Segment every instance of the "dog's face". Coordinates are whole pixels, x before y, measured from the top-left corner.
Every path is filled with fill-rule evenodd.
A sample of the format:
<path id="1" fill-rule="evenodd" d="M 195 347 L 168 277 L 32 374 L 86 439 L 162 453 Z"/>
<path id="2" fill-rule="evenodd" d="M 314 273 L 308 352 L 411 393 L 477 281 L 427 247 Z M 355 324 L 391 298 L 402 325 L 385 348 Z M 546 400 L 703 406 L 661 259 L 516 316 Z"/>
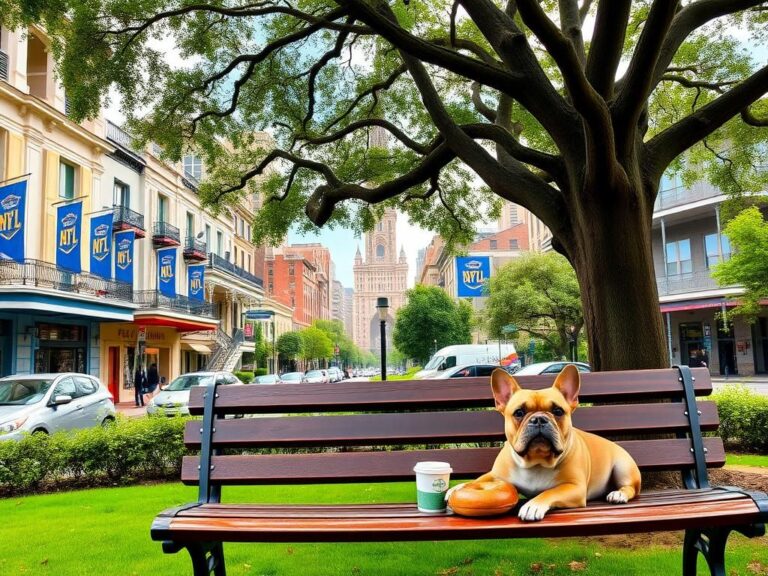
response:
<path id="1" fill-rule="evenodd" d="M 578 404 L 578 394 L 580 383 L 579 373 L 575 366 L 567 365 L 557 377 L 551 388 L 537 391 L 522 389 L 513 376 L 500 369 L 494 371 L 491 378 L 496 409 L 504 415 L 507 440 L 517 456 L 516 460 L 527 467 L 536 465 L 553 466 L 566 448 L 572 431 L 571 414 Z"/>

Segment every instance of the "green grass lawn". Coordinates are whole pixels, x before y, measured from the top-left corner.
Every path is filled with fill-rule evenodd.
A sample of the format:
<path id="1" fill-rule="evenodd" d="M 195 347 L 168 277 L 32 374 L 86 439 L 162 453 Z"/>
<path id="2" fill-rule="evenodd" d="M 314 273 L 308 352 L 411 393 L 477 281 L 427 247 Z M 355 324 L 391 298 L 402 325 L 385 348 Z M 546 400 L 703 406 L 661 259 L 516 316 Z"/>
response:
<path id="1" fill-rule="evenodd" d="M 0 500 L 0 576 L 171 576 L 192 574 L 187 554 L 163 555 L 159 544 L 150 540 L 149 527 L 155 514 L 163 509 L 196 499 L 196 490 L 176 483 L 88 490 Z M 647 546 L 647 540 L 637 539 L 631 549 L 583 539 L 351 544 L 325 544 L 225 545 L 229 575 L 418 575 L 460 576 L 549 574 L 632 575 L 671 575 L 680 573 L 680 546 Z M 225 501 L 297 502 L 413 501 L 413 484 L 285 487 L 224 488 Z M 738 535 L 730 538 L 728 576 L 768 574 L 768 539 L 748 540 Z"/>
<path id="2" fill-rule="evenodd" d="M 742 454 L 732 454 L 728 453 L 726 459 L 726 465 L 735 465 L 757 467 L 768 467 L 768 455 Z"/>

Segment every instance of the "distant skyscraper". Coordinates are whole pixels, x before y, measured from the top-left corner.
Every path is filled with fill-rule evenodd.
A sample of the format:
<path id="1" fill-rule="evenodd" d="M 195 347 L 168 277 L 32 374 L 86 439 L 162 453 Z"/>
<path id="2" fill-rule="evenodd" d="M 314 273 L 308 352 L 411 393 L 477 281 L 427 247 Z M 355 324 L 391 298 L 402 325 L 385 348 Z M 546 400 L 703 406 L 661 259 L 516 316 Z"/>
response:
<path id="1" fill-rule="evenodd" d="M 344 287 L 344 299 L 345 303 L 344 316 L 345 333 L 349 336 L 353 336 L 354 313 L 353 315 L 354 301 L 354 288 Z"/>
<path id="2" fill-rule="evenodd" d="M 393 328 L 395 313 L 405 302 L 408 268 L 405 251 L 401 248 L 398 257 L 396 232 L 397 212 L 393 209 L 387 209 L 382 218 L 375 226 L 373 230 L 365 234 L 365 262 L 358 248 L 353 269 L 355 282 L 354 291 L 354 305 L 353 338 L 359 348 L 377 353 L 380 351 L 380 327 L 378 313 L 376 308 L 377 298 L 386 297 L 389 301 L 389 317 L 387 321 L 387 341 L 388 347 L 392 346 L 391 332 Z"/>

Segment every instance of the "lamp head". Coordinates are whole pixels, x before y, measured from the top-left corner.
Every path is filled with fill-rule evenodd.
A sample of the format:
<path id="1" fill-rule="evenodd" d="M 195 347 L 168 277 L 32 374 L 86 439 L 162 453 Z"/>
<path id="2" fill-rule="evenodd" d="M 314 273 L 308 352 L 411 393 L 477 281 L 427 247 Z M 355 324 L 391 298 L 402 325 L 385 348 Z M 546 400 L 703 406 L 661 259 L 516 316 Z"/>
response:
<path id="1" fill-rule="evenodd" d="M 378 309 L 379 317 L 380 321 L 386 321 L 389 305 L 387 297 L 378 297 L 376 307 Z"/>

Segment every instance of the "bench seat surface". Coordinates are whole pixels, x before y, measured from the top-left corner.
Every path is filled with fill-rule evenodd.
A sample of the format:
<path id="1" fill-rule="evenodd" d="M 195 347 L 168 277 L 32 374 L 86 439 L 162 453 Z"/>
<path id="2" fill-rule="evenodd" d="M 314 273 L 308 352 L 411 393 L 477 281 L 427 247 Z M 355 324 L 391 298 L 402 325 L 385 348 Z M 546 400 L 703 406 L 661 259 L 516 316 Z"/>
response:
<path id="1" fill-rule="evenodd" d="M 759 521 L 760 513 L 754 501 L 744 493 L 717 489 L 669 490 L 653 493 L 644 493 L 629 503 L 618 506 L 596 501 L 583 508 L 552 511 L 540 523 L 521 522 L 514 513 L 480 520 L 449 514 L 432 515 L 419 512 L 414 504 L 314 505 L 205 504 L 165 511 L 156 518 L 152 528 L 152 539 L 191 542 L 212 540 L 231 542 L 314 542 L 443 540 L 602 535 L 608 534 L 678 530 L 700 526 L 704 517 L 708 526 L 743 524 Z"/>

